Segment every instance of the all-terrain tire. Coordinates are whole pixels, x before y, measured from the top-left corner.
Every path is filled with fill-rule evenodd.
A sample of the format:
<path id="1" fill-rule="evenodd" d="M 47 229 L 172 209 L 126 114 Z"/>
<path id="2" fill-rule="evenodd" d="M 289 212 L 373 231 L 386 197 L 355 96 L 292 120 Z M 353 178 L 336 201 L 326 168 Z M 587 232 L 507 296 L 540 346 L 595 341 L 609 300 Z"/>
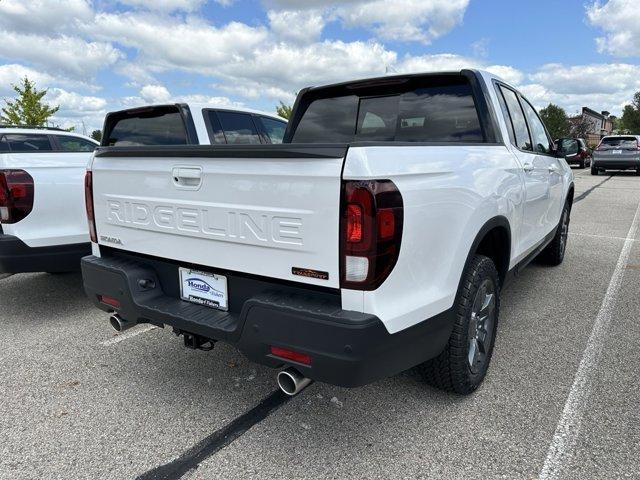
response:
<path id="1" fill-rule="evenodd" d="M 500 280 L 495 264 L 489 257 L 475 254 L 463 274 L 459 289 L 454 306 L 455 319 L 452 333 L 444 350 L 440 355 L 418 366 L 418 370 L 429 384 L 441 389 L 463 395 L 467 395 L 476 390 L 485 377 L 491 358 L 494 345 L 499 314 L 500 298 Z M 481 286 L 488 284 L 492 285 L 494 293 L 494 318 L 490 330 L 486 332 L 490 337 L 485 348 L 483 363 L 471 367 L 469 358 L 471 337 L 470 328 L 475 302 Z"/>
<path id="2" fill-rule="evenodd" d="M 539 254 L 538 259 L 543 263 L 552 266 L 560 265 L 563 261 L 566 249 L 568 238 L 568 233 L 570 218 L 570 209 L 568 204 L 565 204 L 562 213 L 560 222 L 557 228 L 553 239 L 545 249 Z"/>

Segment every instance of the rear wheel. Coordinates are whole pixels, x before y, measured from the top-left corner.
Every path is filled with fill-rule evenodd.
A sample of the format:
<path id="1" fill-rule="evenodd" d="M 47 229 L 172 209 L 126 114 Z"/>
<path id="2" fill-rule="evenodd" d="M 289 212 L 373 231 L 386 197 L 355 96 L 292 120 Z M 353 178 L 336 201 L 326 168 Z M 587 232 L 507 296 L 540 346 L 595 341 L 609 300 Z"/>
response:
<path id="1" fill-rule="evenodd" d="M 585 162 L 584 160 L 580 160 L 579 167 L 580 169 L 584 169 L 585 167 Z"/>
<path id="2" fill-rule="evenodd" d="M 544 263 L 553 266 L 560 265 L 563 261 L 567 243 L 570 217 L 568 204 L 565 204 L 561 217 L 561 219 L 553 239 L 549 245 L 541 252 L 538 258 Z"/>
<path id="3" fill-rule="evenodd" d="M 591 175 L 598 175 L 598 169 L 593 166 L 593 164 L 591 164 Z"/>
<path id="4" fill-rule="evenodd" d="M 500 283 L 497 270 L 492 260 L 485 256 L 475 254 L 464 273 L 454 306 L 455 316 L 453 330 L 446 347 L 440 355 L 422 364 L 418 368 L 428 383 L 444 390 L 466 395 L 475 391 L 485 377 L 491 358 L 494 345 L 499 312 Z"/>

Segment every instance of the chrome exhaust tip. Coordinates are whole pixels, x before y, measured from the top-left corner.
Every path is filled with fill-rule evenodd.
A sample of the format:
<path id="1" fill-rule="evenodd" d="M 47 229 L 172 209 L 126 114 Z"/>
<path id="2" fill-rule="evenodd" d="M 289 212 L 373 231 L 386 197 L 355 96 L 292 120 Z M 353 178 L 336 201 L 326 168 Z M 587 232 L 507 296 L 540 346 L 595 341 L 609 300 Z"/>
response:
<path id="1" fill-rule="evenodd" d="M 279 372 L 277 376 L 277 382 L 280 389 L 286 394 L 290 396 L 294 396 L 301 392 L 305 388 L 312 383 L 312 380 L 304 376 L 294 368 L 290 367 Z"/>
<path id="2" fill-rule="evenodd" d="M 134 322 L 130 322 L 124 319 L 117 314 L 112 314 L 109 320 L 111 325 L 117 332 L 121 332 L 126 330 L 136 325 Z"/>

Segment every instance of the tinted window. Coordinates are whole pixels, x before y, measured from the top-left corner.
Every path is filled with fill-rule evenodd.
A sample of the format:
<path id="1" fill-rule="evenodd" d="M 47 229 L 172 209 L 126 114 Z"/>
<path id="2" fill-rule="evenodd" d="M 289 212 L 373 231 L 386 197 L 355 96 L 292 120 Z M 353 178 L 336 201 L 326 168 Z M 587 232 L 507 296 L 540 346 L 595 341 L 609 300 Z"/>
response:
<path id="1" fill-rule="evenodd" d="M 205 112 L 209 137 L 211 144 L 225 144 L 227 143 L 219 120 L 216 112 L 212 110 L 207 110 Z"/>
<path id="2" fill-rule="evenodd" d="M 532 150 L 531 146 L 531 142 L 524 114 L 516 95 L 512 90 L 506 88 L 500 87 L 508 114 L 507 118 L 510 119 L 513 136 L 512 140 L 517 147 L 523 150 Z"/>
<path id="3" fill-rule="evenodd" d="M 359 96 L 353 95 L 334 98 L 321 98 L 314 101 L 309 105 L 297 127 L 293 139 L 294 143 L 311 142 L 389 141 L 412 142 L 483 142 L 484 140 L 471 89 L 468 84 L 420 87 L 393 95 L 377 96 Z"/>
<path id="4" fill-rule="evenodd" d="M 607 137 L 609 138 L 604 138 L 601 142 L 600 148 L 609 148 L 613 147 L 618 148 L 625 148 L 634 149 L 638 147 L 638 143 L 636 137 Z"/>
<path id="5" fill-rule="evenodd" d="M 251 115 L 234 112 L 226 112 L 218 111 L 217 114 L 224 133 L 227 144 L 260 144 L 260 138 Z"/>
<path id="6" fill-rule="evenodd" d="M 4 139 L 8 144 L 11 152 L 28 152 L 47 151 L 51 151 L 52 149 L 48 136 L 35 134 L 6 134 Z"/>
<path id="7" fill-rule="evenodd" d="M 57 135 L 56 138 L 60 146 L 61 150 L 65 151 L 74 152 L 90 152 L 97 148 L 95 144 L 87 140 L 83 139 L 79 137 Z"/>
<path id="8" fill-rule="evenodd" d="M 184 145 L 188 143 L 187 135 L 182 117 L 177 107 L 163 107 L 142 110 L 135 112 L 125 112 L 121 114 L 117 114 L 110 118 L 111 128 L 107 128 L 108 134 L 105 144 L 111 146 L 171 145 Z"/>
<path id="9" fill-rule="evenodd" d="M 547 154 L 551 152 L 551 143 L 544 126 L 542 122 L 532 106 L 525 100 L 523 103 L 524 110 L 529 123 L 535 152 Z"/>
<path id="10" fill-rule="evenodd" d="M 284 122 L 276 120 L 266 117 L 259 117 L 269 138 L 272 144 L 277 144 L 282 143 L 287 124 Z"/>
<path id="11" fill-rule="evenodd" d="M 8 142 L 7 142 L 5 137 L 3 136 L 1 137 L 0 138 L 0 153 L 5 152 L 9 152 L 9 147 Z"/>
<path id="12" fill-rule="evenodd" d="M 294 143 L 317 143 L 350 142 L 354 138 L 359 97 L 352 95 L 339 97 L 318 99 L 314 101 L 308 106 L 296 128 L 292 141 Z"/>

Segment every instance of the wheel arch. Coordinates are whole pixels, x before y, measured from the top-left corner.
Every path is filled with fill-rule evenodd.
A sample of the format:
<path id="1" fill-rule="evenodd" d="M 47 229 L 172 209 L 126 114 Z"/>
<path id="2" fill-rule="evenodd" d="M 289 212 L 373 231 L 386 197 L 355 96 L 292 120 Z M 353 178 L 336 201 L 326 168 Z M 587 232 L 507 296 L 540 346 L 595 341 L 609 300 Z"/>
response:
<path id="1" fill-rule="evenodd" d="M 566 202 L 564 203 L 568 203 L 569 207 L 569 210 L 571 210 L 573 204 L 575 191 L 575 187 L 573 182 L 572 181 L 569 185 L 566 198 Z"/>
<path id="2" fill-rule="evenodd" d="M 466 259 L 461 277 L 461 281 L 464 273 L 467 269 L 474 255 L 478 254 L 487 256 L 492 259 L 498 271 L 501 283 L 502 285 L 507 277 L 511 259 L 511 247 L 512 237 L 510 224 L 507 218 L 503 216 L 496 216 L 485 222 L 478 232 L 472 244 Z"/>

